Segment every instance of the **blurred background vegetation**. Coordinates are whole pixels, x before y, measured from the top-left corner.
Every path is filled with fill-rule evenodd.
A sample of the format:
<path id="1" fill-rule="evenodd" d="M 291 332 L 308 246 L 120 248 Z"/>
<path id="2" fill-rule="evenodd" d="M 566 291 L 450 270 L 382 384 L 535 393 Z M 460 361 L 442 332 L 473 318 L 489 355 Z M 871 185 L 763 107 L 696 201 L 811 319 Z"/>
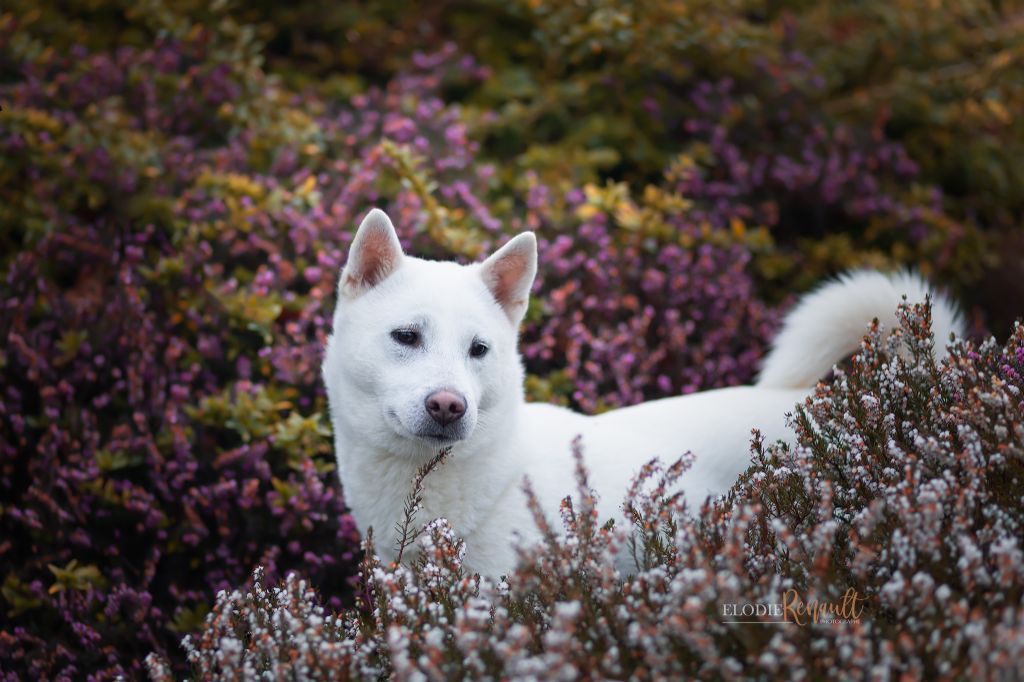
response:
<path id="1" fill-rule="evenodd" d="M 169 25 L 237 26 L 266 72 L 280 77 L 289 89 L 315 89 L 326 97 L 344 97 L 387 82 L 409 68 L 415 54 L 452 44 L 490 70 L 483 80 L 449 73 L 442 91 L 445 101 L 461 105 L 482 158 L 499 164 L 489 199 L 499 204 L 522 195 L 529 171 L 553 187 L 625 181 L 634 192 L 661 180 L 668 164 L 684 154 L 712 176 L 725 165 L 699 136 L 688 135 L 684 123 L 693 113 L 689 93 L 697 82 L 728 82 L 733 96 L 718 122 L 745 156 L 800 152 L 801 138 L 819 127 L 849 126 L 862 149 L 892 141 L 904 148 L 918 171 L 891 190 L 910 206 L 931 208 L 926 236 L 905 234 L 869 220 L 848 221 L 825 205 L 812 182 L 804 188 L 807 198 L 787 197 L 769 217 L 771 248 L 759 273 L 773 295 L 805 288 L 825 274 L 856 264 L 914 264 L 951 286 L 999 334 L 1018 313 L 1024 278 L 1020 224 L 1024 210 L 1024 125 L 1021 121 L 1024 12 L 1020 3 L 979 0 L 867 2 L 764 2 L 759 0 L 547 3 L 534 0 L 446 0 L 415 7 L 400 1 L 271 3 L 90 1 L 41 4 L 16 0 L 8 7 L 22 28 L 54 50 L 81 43 L 95 49 L 147 44 Z"/>

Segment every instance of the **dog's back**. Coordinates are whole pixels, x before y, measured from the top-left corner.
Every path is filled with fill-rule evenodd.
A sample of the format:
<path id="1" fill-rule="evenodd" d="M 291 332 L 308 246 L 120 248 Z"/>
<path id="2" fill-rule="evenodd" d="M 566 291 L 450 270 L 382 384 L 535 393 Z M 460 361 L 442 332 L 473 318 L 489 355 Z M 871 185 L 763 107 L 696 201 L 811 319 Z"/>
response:
<path id="1" fill-rule="evenodd" d="M 614 516 L 624 521 L 619 510 L 627 483 L 643 464 L 657 456 L 668 464 L 689 451 L 695 458 L 690 468 L 679 482 L 692 511 L 708 497 L 725 493 L 750 464 L 751 431 L 756 428 L 768 443 L 792 437 L 786 417 L 833 365 L 857 350 L 872 320 L 876 318 L 890 330 L 897 327 L 896 311 L 903 299 L 913 304 L 931 298 L 936 355 L 942 356 L 950 334 L 963 335 L 963 324 L 958 310 L 948 298 L 931 290 L 925 281 L 912 273 L 887 274 L 864 270 L 842 276 L 803 298 L 789 313 L 756 385 L 719 389 L 657 400 L 587 418 L 552 406 L 527 406 L 522 425 L 524 446 L 520 450 L 527 463 L 527 471 L 551 518 L 556 518 L 558 501 L 574 488 L 569 442 L 579 434 L 592 486 L 598 493 L 601 517 Z"/>

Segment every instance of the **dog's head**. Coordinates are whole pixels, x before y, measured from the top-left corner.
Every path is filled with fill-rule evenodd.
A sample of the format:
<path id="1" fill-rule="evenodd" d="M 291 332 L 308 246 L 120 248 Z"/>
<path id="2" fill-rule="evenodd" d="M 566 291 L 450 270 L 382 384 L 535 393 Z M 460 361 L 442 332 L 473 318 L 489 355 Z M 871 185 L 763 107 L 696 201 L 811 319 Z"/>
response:
<path id="1" fill-rule="evenodd" d="M 432 262 L 404 255 L 389 216 L 375 208 L 365 217 L 356 234 L 339 283 L 333 333 L 328 342 L 323 369 L 335 429 L 345 428 L 374 445 L 395 453 L 420 454 L 472 438 L 475 433 L 508 416 L 499 409 L 521 395 L 522 370 L 516 346 L 519 325 L 527 309 L 529 292 L 536 272 L 537 250 L 533 233 L 520 233 L 482 263 L 464 266 L 449 262 Z"/>

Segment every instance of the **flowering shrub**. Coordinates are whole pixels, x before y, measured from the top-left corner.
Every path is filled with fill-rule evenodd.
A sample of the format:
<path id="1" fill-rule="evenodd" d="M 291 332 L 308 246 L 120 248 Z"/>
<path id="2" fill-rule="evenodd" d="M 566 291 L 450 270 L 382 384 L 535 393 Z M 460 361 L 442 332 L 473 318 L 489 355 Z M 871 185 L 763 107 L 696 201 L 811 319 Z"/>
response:
<path id="1" fill-rule="evenodd" d="M 596 517 L 581 463 L 577 495 L 563 503 L 563 534 L 555 534 L 537 514 L 547 542 L 522 551 L 519 568 L 498 583 L 464 573 L 460 563 L 464 548 L 442 519 L 425 525 L 418 540 L 421 552 L 410 566 L 383 566 L 373 557 L 363 562 L 362 608 L 332 616 L 307 583 L 292 575 L 282 587 L 268 588 L 260 571 L 253 589 L 221 594 L 200 636 L 184 642 L 199 679 L 266 673 L 320 679 L 343 677 L 514 678 L 856 678 L 897 674 L 919 679 L 1012 679 L 1024 672 L 1024 566 L 1020 540 L 1024 524 L 1024 326 L 1016 325 L 1008 345 L 956 343 L 948 361 L 938 366 L 932 358 L 928 308 L 904 306 L 900 332 L 890 337 L 874 328 L 848 370 L 817 390 L 795 414 L 796 445 L 755 443 L 753 464 L 727 497 L 705 504 L 695 515 L 669 490 L 687 466 L 685 458 L 665 471 L 654 462 L 643 470 L 626 497 L 626 515 L 611 526 Z M 610 555 L 631 550 L 638 570 L 628 577 L 617 574 Z M 148 661 L 152 679 L 170 679 L 157 656 Z M 777 605 L 775 612 L 745 615 L 757 605 Z"/>
<path id="2" fill-rule="evenodd" d="M 588 412 L 640 402 L 646 399 L 750 381 L 776 325 L 778 316 L 758 298 L 749 268 L 751 256 L 747 245 L 721 239 L 725 230 L 703 231 L 698 220 L 680 210 L 686 203 L 680 195 L 650 188 L 638 207 L 620 185 L 601 190 L 591 186 L 569 197 L 575 226 L 540 237 L 538 282 L 540 314 L 528 316 L 521 348 L 528 368 L 539 374 L 528 383 L 537 398 L 571 398 L 571 403 Z M 632 222 L 634 230 L 615 229 L 615 222 Z M 673 236 L 668 244 L 651 236 L 657 232 Z"/>
<path id="3" fill-rule="evenodd" d="M 357 217 L 384 196 L 418 252 L 449 254 L 470 248 L 458 225 L 486 234 L 495 227 L 484 206 L 474 203 L 465 178 L 485 177 L 486 166 L 470 164 L 474 149 L 457 112 L 433 95 L 445 68 L 474 68 L 443 51 L 384 88 L 368 90 L 337 103 L 287 91 L 259 68 L 256 47 L 230 22 L 216 31 L 168 29 L 146 49 L 48 51 L 9 14 L 0 27 L 3 62 L 17 65 L 20 79 L 0 85 L 0 213 L 4 293 L 0 332 L 4 342 L 0 411 L 0 658 L 9 674 L 35 678 L 138 675 L 143 655 L 154 650 L 177 656 L 176 640 L 199 625 L 217 591 L 235 587 L 259 564 L 273 577 L 298 568 L 339 607 L 348 601 L 359 550 L 357 531 L 338 490 L 318 369 L 329 320 L 335 274 Z M 440 181 L 444 207 L 426 185 Z"/>
<path id="4" fill-rule="evenodd" d="M 497 177 L 504 185 L 519 186 L 527 170 L 539 173 L 544 184 L 561 190 L 604 179 L 627 180 L 636 188 L 657 181 L 678 152 L 687 152 L 731 203 L 749 203 L 785 251 L 758 263 L 760 276 L 780 283 L 774 294 L 802 289 L 827 272 L 862 264 L 916 263 L 954 285 L 973 304 L 981 304 L 997 329 L 1006 329 L 1020 312 L 1009 303 L 1024 295 L 1019 224 L 1024 216 L 1024 118 L 1013 114 L 1022 108 L 1021 12 L 1016 3 L 954 1 L 939 12 L 915 0 L 872 0 L 856 3 L 677 2 L 653 0 L 640 4 L 606 0 L 576 3 L 493 0 L 434 4 L 415 13 L 396 0 L 349 5 L 310 0 L 298 6 L 240 7 L 238 13 L 257 23 L 270 42 L 269 57 L 282 71 L 298 75 L 355 72 L 374 75 L 401 72 L 414 50 L 450 39 L 492 69 L 492 77 L 476 85 L 449 88 L 448 96 L 469 104 L 487 157 L 501 159 Z M 693 95 L 726 84 L 730 91 L 719 116 L 704 114 Z M 732 186 L 733 179 L 761 187 L 752 203 Z M 710 126 L 714 136 L 693 135 L 690 125 Z"/>

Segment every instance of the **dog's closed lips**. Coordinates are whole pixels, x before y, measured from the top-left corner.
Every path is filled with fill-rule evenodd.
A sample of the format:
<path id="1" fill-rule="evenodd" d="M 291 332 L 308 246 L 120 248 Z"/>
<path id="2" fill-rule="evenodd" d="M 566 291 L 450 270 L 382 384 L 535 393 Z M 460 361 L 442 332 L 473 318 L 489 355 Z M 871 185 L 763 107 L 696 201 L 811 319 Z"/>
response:
<path id="1" fill-rule="evenodd" d="M 422 434 L 419 436 L 440 442 L 448 442 L 453 441 L 460 440 L 460 438 L 451 435 L 441 434 Z"/>

